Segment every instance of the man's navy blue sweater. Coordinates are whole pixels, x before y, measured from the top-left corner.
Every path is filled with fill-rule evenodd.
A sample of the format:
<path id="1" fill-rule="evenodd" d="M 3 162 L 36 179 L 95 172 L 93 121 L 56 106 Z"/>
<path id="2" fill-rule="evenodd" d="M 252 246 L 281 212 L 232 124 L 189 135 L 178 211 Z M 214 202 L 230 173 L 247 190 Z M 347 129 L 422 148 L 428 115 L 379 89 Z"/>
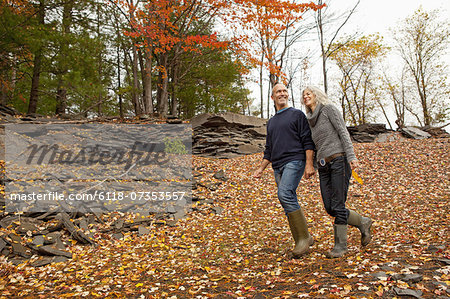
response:
<path id="1" fill-rule="evenodd" d="M 315 148 L 313 141 L 312 141 L 310 128 L 305 114 L 300 110 L 293 108 L 288 108 L 281 111 L 275 115 L 268 121 L 267 128 L 266 144 L 263 158 L 269 160 L 272 164 L 272 168 L 278 168 L 291 161 L 298 160 L 306 160 L 305 150 L 314 150 Z"/>

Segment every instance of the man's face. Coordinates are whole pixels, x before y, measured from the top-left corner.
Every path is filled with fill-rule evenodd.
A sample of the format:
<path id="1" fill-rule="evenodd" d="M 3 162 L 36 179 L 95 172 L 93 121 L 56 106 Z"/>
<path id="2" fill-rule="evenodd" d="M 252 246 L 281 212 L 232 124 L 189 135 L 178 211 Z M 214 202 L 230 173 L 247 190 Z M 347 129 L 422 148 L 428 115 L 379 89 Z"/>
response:
<path id="1" fill-rule="evenodd" d="M 273 89 L 272 94 L 272 99 L 277 107 L 278 110 L 284 108 L 288 106 L 288 100 L 289 96 L 287 88 L 282 84 L 276 84 Z"/>

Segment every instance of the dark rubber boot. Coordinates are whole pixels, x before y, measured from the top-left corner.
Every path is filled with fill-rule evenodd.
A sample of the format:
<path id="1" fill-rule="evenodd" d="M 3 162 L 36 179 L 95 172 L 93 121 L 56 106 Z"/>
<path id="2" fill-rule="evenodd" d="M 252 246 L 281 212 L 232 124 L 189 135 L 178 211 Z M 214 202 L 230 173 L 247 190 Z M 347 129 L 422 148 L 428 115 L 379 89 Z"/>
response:
<path id="1" fill-rule="evenodd" d="M 335 224 L 334 227 L 334 238 L 335 244 L 333 249 L 325 255 L 329 258 L 336 258 L 341 257 L 347 253 L 348 252 L 347 245 L 347 225 L 343 224 Z"/>
<path id="2" fill-rule="evenodd" d="M 292 253 L 294 258 L 297 258 L 308 252 L 310 246 L 314 244 L 314 239 L 310 235 L 308 231 L 307 223 L 301 208 L 293 212 L 288 213 L 288 219 L 291 232 L 293 236 L 295 242 L 295 246 Z"/>
<path id="3" fill-rule="evenodd" d="M 370 219 L 372 218 L 364 217 L 360 215 L 354 211 L 350 210 L 350 212 L 347 223 L 350 225 L 355 227 L 359 229 L 361 234 L 361 246 L 365 246 L 369 244 L 371 240 L 371 228 L 373 221 Z"/>

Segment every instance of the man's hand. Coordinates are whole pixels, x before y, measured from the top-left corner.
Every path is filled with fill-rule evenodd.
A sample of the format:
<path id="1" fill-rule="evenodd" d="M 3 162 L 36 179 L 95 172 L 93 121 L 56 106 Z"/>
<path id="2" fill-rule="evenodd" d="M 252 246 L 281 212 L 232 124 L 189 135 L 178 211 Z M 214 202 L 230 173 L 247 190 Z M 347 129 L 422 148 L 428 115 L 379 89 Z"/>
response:
<path id="1" fill-rule="evenodd" d="M 254 171 L 253 176 L 255 178 L 260 178 L 262 176 L 263 170 L 260 168 L 258 168 L 258 169 Z"/>
<path id="2" fill-rule="evenodd" d="M 313 176 L 314 176 L 315 172 L 315 170 L 312 164 L 308 163 L 307 163 L 305 167 L 304 176 L 307 180 L 308 179 Z"/>
<path id="3" fill-rule="evenodd" d="M 261 177 L 264 170 L 270 163 L 270 161 L 266 159 L 263 159 L 260 166 L 254 171 L 253 176 L 255 178 L 259 178 Z"/>

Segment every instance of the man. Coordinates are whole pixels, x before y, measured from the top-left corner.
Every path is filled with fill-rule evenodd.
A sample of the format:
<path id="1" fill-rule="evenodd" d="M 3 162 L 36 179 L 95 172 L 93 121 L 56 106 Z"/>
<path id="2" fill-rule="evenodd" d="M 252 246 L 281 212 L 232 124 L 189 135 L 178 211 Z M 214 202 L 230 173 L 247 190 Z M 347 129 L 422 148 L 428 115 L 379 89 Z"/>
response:
<path id="1" fill-rule="evenodd" d="M 266 143 L 263 160 L 258 169 L 254 172 L 253 177 L 259 178 L 266 167 L 267 167 L 271 162 L 278 190 L 278 198 L 288 218 L 289 226 L 295 242 L 295 246 L 292 253 L 295 258 L 299 257 L 308 251 L 310 246 L 315 242 L 308 232 L 306 220 L 297 199 L 296 190 L 303 175 L 307 178 L 311 177 L 315 171 L 313 165 L 314 144 L 311 137 L 311 132 L 305 114 L 301 111 L 297 109 L 289 107 L 288 102 L 289 94 L 285 85 L 278 83 L 273 88 L 271 97 L 275 104 L 277 112 L 268 122 L 267 129 Z"/>

